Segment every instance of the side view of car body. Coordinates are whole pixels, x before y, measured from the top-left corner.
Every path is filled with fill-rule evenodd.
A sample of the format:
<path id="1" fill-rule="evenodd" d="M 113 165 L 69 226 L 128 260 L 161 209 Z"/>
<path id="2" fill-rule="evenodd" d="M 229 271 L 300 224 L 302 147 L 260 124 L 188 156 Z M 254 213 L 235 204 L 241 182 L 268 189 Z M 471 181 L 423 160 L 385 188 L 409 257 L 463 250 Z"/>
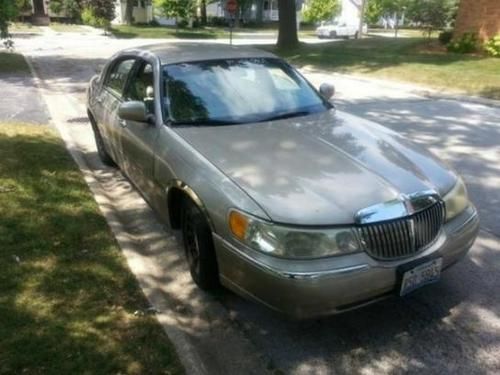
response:
<path id="1" fill-rule="evenodd" d="M 323 22 L 316 30 L 316 34 L 320 39 L 325 38 L 359 38 L 359 24 L 350 23 L 342 20 L 336 20 L 329 22 Z M 363 34 L 367 34 L 367 26 L 365 23 L 363 26 Z"/>
<path id="2" fill-rule="evenodd" d="M 90 83 L 87 96 L 88 115 L 94 131 L 98 153 L 104 163 L 118 166 L 129 178 L 167 226 L 182 231 L 187 262 L 194 281 L 205 290 L 221 285 L 276 310 L 298 317 L 309 317 L 342 312 L 394 295 L 404 295 L 429 283 L 438 281 L 442 271 L 462 258 L 473 244 L 479 228 L 479 218 L 460 177 L 431 154 L 385 127 L 337 110 L 328 100 L 333 91 L 327 84 L 318 91 L 292 67 L 272 54 L 257 49 L 217 45 L 180 43 L 136 48 L 117 53 Z"/>

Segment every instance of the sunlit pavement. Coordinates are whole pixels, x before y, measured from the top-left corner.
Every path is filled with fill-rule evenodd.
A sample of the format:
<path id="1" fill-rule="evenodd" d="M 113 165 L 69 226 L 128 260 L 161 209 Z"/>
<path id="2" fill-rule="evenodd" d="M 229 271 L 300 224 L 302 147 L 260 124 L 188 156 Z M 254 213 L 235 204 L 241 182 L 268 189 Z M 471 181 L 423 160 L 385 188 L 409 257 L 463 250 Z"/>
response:
<path id="1" fill-rule="evenodd" d="M 93 35 L 48 35 L 16 41 L 17 48 L 30 56 L 44 84 L 43 90 L 53 117 L 71 138 L 110 201 L 110 206 L 129 233 L 129 239 L 140 250 L 127 256 L 134 258 L 131 265 L 147 295 L 173 318 L 167 322 L 186 334 L 209 369 L 216 369 L 221 373 L 260 373 L 262 367 L 294 374 L 367 373 L 500 373 L 500 224 L 497 219 L 500 215 L 500 108 L 450 100 L 427 99 L 408 89 L 319 72 L 305 74 L 316 84 L 325 80 L 333 82 L 337 88 L 337 107 L 381 123 L 428 147 L 456 168 L 466 179 L 472 199 L 480 211 L 483 229 L 477 242 L 466 259 L 445 273 L 440 283 L 422 289 L 403 299 L 392 299 L 355 312 L 323 319 L 300 322 L 291 321 L 228 292 L 222 292 L 213 299 L 193 287 L 186 270 L 179 245 L 174 235 L 165 233 L 142 200 L 120 173 L 102 166 L 97 158 L 90 128 L 85 119 L 84 93 L 88 79 L 116 51 L 130 46 L 162 42 L 158 40 L 119 40 Z M 257 44 L 270 40 L 254 39 L 236 39 L 235 43 Z"/>

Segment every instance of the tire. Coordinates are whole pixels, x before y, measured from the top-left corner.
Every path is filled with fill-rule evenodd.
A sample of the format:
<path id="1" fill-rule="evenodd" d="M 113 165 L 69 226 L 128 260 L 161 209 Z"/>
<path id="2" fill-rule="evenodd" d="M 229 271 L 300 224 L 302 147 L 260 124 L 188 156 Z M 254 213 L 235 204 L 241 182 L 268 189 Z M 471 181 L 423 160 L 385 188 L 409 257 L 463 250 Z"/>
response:
<path id="1" fill-rule="evenodd" d="M 335 31 L 331 31 L 329 35 L 330 38 L 335 39 L 337 36 L 337 32 Z"/>
<path id="2" fill-rule="evenodd" d="M 219 278 L 217 261 L 210 227 L 204 215 L 198 207 L 191 201 L 191 200 L 187 199 L 183 205 L 182 220 L 182 234 L 185 253 L 192 279 L 198 286 L 201 290 L 211 290 L 216 289 L 219 285 Z"/>
<path id="3" fill-rule="evenodd" d="M 104 164 L 108 166 L 116 166 L 116 164 L 112 158 L 107 151 L 103 140 L 99 130 L 96 125 L 94 120 L 90 117 L 89 116 L 92 127 L 94 134 L 98 155 L 100 159 L 103 163 Z"/>
<path id="4" fill-rule="evenodd" d="M 359 33 L 357 30 L 354 36 L 354 39 L 358 39 L 359 37 Z"/>

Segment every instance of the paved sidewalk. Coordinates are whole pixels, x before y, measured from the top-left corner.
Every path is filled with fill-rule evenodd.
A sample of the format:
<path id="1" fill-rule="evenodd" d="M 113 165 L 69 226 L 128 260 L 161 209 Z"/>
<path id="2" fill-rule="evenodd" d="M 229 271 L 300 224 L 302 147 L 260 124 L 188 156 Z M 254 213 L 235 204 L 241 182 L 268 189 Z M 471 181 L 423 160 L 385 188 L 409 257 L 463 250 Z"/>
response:
<path id="1" fill-rule="evenodd" d="M 21 122 L 39 124 L 47 124 L 49 120 L 49 116 L 44 103 L 39 93 L 33 84 L 33 79 L 29 73 L 23 74 L 8 75 L 0 73 L 0 122 Z"/>

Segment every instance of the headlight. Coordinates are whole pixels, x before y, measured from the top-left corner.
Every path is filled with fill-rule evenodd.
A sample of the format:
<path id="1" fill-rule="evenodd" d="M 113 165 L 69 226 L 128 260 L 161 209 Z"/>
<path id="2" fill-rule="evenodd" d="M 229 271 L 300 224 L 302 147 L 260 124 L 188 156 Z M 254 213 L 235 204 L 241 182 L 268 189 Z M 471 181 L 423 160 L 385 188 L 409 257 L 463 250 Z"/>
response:
<path id="1" fill-rule="evenodd" d="M 315 258 L 334 255 L 342 255 L 360 251 L 360 245 L 356 234 L 352 228 L 345 228 L 317 230 L 315 229 L 307 230 L 299 229 L 277 225 L 255 218 L 237 211 L 231 211 L 229 218 L 229 226 L 234 236 L 247 245 L 252 248 L 271 255 L 287 258 Z"/>
<path id="2" fill-rule="evenodd" d="M 447 193 L 443 199 L 445 203 L 446 209 L 446 221 L 450 220 L 455 217 L 463 211 L 468 206 L 469 202 L 468 197 L 467 190 L 464 183 L 460 177 L 455 185 L 448 194 Z"/>

